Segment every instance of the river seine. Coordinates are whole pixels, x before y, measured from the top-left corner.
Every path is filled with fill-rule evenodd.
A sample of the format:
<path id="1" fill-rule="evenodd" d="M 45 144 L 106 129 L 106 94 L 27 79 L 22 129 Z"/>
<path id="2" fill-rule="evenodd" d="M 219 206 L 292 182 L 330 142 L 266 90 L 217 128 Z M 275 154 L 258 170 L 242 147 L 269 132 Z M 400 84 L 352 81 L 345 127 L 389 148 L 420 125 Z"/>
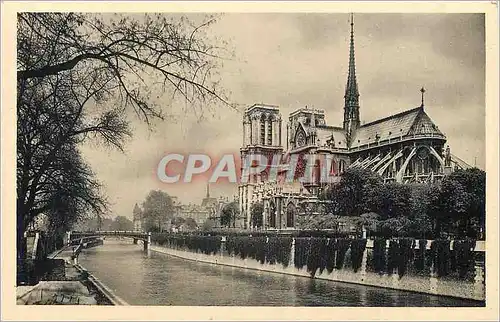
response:
<path id="1" fill-rule="evenodd" d="M 481 306 L 480 302 L 387 289 L 305 278 L 194 262 L 151 251 L 147 254 L 142 249 L 142 245 L 134 245 L 128 240 L 120 241 L 106 240 L 104 246 L 84 250 L 80 255 L 80 264 L 103 282 L 117 294 L 131 305 L 212 306 L 321 306 L 325 307 L 346 306 L 363 306 L 367 307 L 382 306 Z"/>

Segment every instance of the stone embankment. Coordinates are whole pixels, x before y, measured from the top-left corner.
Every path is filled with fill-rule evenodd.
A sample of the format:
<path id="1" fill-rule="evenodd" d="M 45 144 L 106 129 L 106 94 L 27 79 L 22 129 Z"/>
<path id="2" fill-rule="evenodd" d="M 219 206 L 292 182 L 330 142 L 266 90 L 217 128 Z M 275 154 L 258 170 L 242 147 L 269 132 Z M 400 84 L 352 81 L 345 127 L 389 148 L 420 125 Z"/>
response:
<path id="1" fill-rule="evenodd" d="M 271 264 L 266 260 L 257 260 L 246 256 L 239 256 L 227 251 L 226 238 L 222 237 L 222 242 L 218 242 L 206 252 L 195 251 L 182 247 L 174 246 L 153 241 L 150 250 L 189 260 L 213 264 L 292 275 L 365 285 L 409 291 L 481 301 L 485 301 L 484 263 L 478 263 L 472 266 L 472 276 L 467 279 L 458 279 L 445 277 L 441 278 L 434 273 L 427 275 L 407 274 L 403 276 L 397 273 L 375 272 L 368 269 L 368 263 L 374 261 L 366 255 L 373 257 L 373 240 L 368 240 L 366 248 L 360 256 L 360 264 L 357 270 L 344 266 L 334 268 L 330 271 L 326 269 L 313 274 L 306 267 L 298 266 L 295 258 L 295 238 L 293 242 L 289 255 L 289 259 L 285 260 L 286 264 L 275 261 Z M 484 253 L 484 242 L 478 242 L 475 250 L 479 253 Z M 428 246 L 423 248 L 428 248 L 431 243 L 429 240 Z"/>
<path id="2" fill-rule="evenodd" d="M 17 287 L 17 305 L 129 305 L 116 295 L 103 283 L 77 263 L 77 257 L 74 256 L 74 249 L 71 247 L 66 247 L 49 255 L 45 262 L 51 265 L 50 269 L 49 280 L 41 281 L 34 285 Z"/>

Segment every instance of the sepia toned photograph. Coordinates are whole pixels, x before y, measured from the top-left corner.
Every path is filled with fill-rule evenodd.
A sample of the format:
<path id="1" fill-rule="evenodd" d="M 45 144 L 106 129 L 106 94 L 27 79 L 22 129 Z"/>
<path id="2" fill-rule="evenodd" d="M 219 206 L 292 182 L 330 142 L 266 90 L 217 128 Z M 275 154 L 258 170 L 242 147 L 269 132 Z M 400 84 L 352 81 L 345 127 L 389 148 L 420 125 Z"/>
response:
<path id="1" fill-rule="evenodd" d="M 355 307 L 486 308 L 489 268 L 486 241 L 491 232 L 487 204 L 488 158 L 499 150 L 487 150 L 487 67 L 486 14 L 482 12 L 427 13 L 346 11 L 338 12 L 203 12 L 156 12 L 151 7 L 141 12 L 101 12 L 33 10 L 15 13 L 15 124 L 11 124 L 15 139 L 15 175 L 11 190 L 16 200 L 9 217 L 16 213 L 15 244 L 4 246 L 15 249 L 15 306 L 91 306 L 210 307 Z"/>

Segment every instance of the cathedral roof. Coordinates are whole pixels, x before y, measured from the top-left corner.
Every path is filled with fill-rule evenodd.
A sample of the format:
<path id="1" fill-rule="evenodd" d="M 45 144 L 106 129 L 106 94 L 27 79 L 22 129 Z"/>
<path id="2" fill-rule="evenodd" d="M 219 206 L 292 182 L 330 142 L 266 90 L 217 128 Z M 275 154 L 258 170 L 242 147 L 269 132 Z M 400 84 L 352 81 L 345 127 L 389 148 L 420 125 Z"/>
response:
<path id="1" fill-rule="evenodd" d="M 320 141 L 320 145 L 326 145 L 329 140 L 333 137 L 334 141 L 334 146 L 337 148 L 342 148 L 347 149 L 347 143 L 345 130 L 343 128 L 330 126 L 318 126 L 316 129 L 317 133 L 317 137 Z"/>
<path id="2" fill-rule="evenodd" d="M 376 143 L 377 141 L 381 141 L 408 136 L 419 135 L 429 135 L 446 138 L 425 112 L 422 106 L 413 109 L 362 125 L 355 132 L 355 134 L 351 143 L 351 148 L 353 148 L 368 144 Z"/>

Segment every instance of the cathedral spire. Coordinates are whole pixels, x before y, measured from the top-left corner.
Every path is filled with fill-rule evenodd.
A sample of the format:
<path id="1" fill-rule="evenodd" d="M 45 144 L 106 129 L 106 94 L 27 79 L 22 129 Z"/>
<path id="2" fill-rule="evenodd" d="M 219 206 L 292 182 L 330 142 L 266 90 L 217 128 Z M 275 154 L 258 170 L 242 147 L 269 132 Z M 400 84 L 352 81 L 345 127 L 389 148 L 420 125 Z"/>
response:
<path id="1" fill-rule="evenodd" d="M 348 75 L 344 99 L 345 99 L 344 114 L 344 128 L 347 132 L 348 136 L 351 136 L 351 133 L 360 125 L 359 108 L 359 94 L 357 82 L 356 78 L 355 59 L 354 36 L 354 24 L 353 15 L 351 12 L 350 23 L 350 37 L 349 60 Z"/>
<path id="2" fill-rule="evenodd" d="M 355 60 L 354 34 L 354 28 L 353 15 L 351 12 L 351 18 L 350 23 L 351 27 L 350 38 L 349 64 L 348 77 L 345 96 L 346 100 L 349 99 L 356 103 L 359 95 L 357 83 L 356 79 Z"/>
<path id="3" fill-rule="evenodd" d="M 209 183 L 207 183 L 206 194 L 206 198 L 210 198 L 210 188 Z"/>

